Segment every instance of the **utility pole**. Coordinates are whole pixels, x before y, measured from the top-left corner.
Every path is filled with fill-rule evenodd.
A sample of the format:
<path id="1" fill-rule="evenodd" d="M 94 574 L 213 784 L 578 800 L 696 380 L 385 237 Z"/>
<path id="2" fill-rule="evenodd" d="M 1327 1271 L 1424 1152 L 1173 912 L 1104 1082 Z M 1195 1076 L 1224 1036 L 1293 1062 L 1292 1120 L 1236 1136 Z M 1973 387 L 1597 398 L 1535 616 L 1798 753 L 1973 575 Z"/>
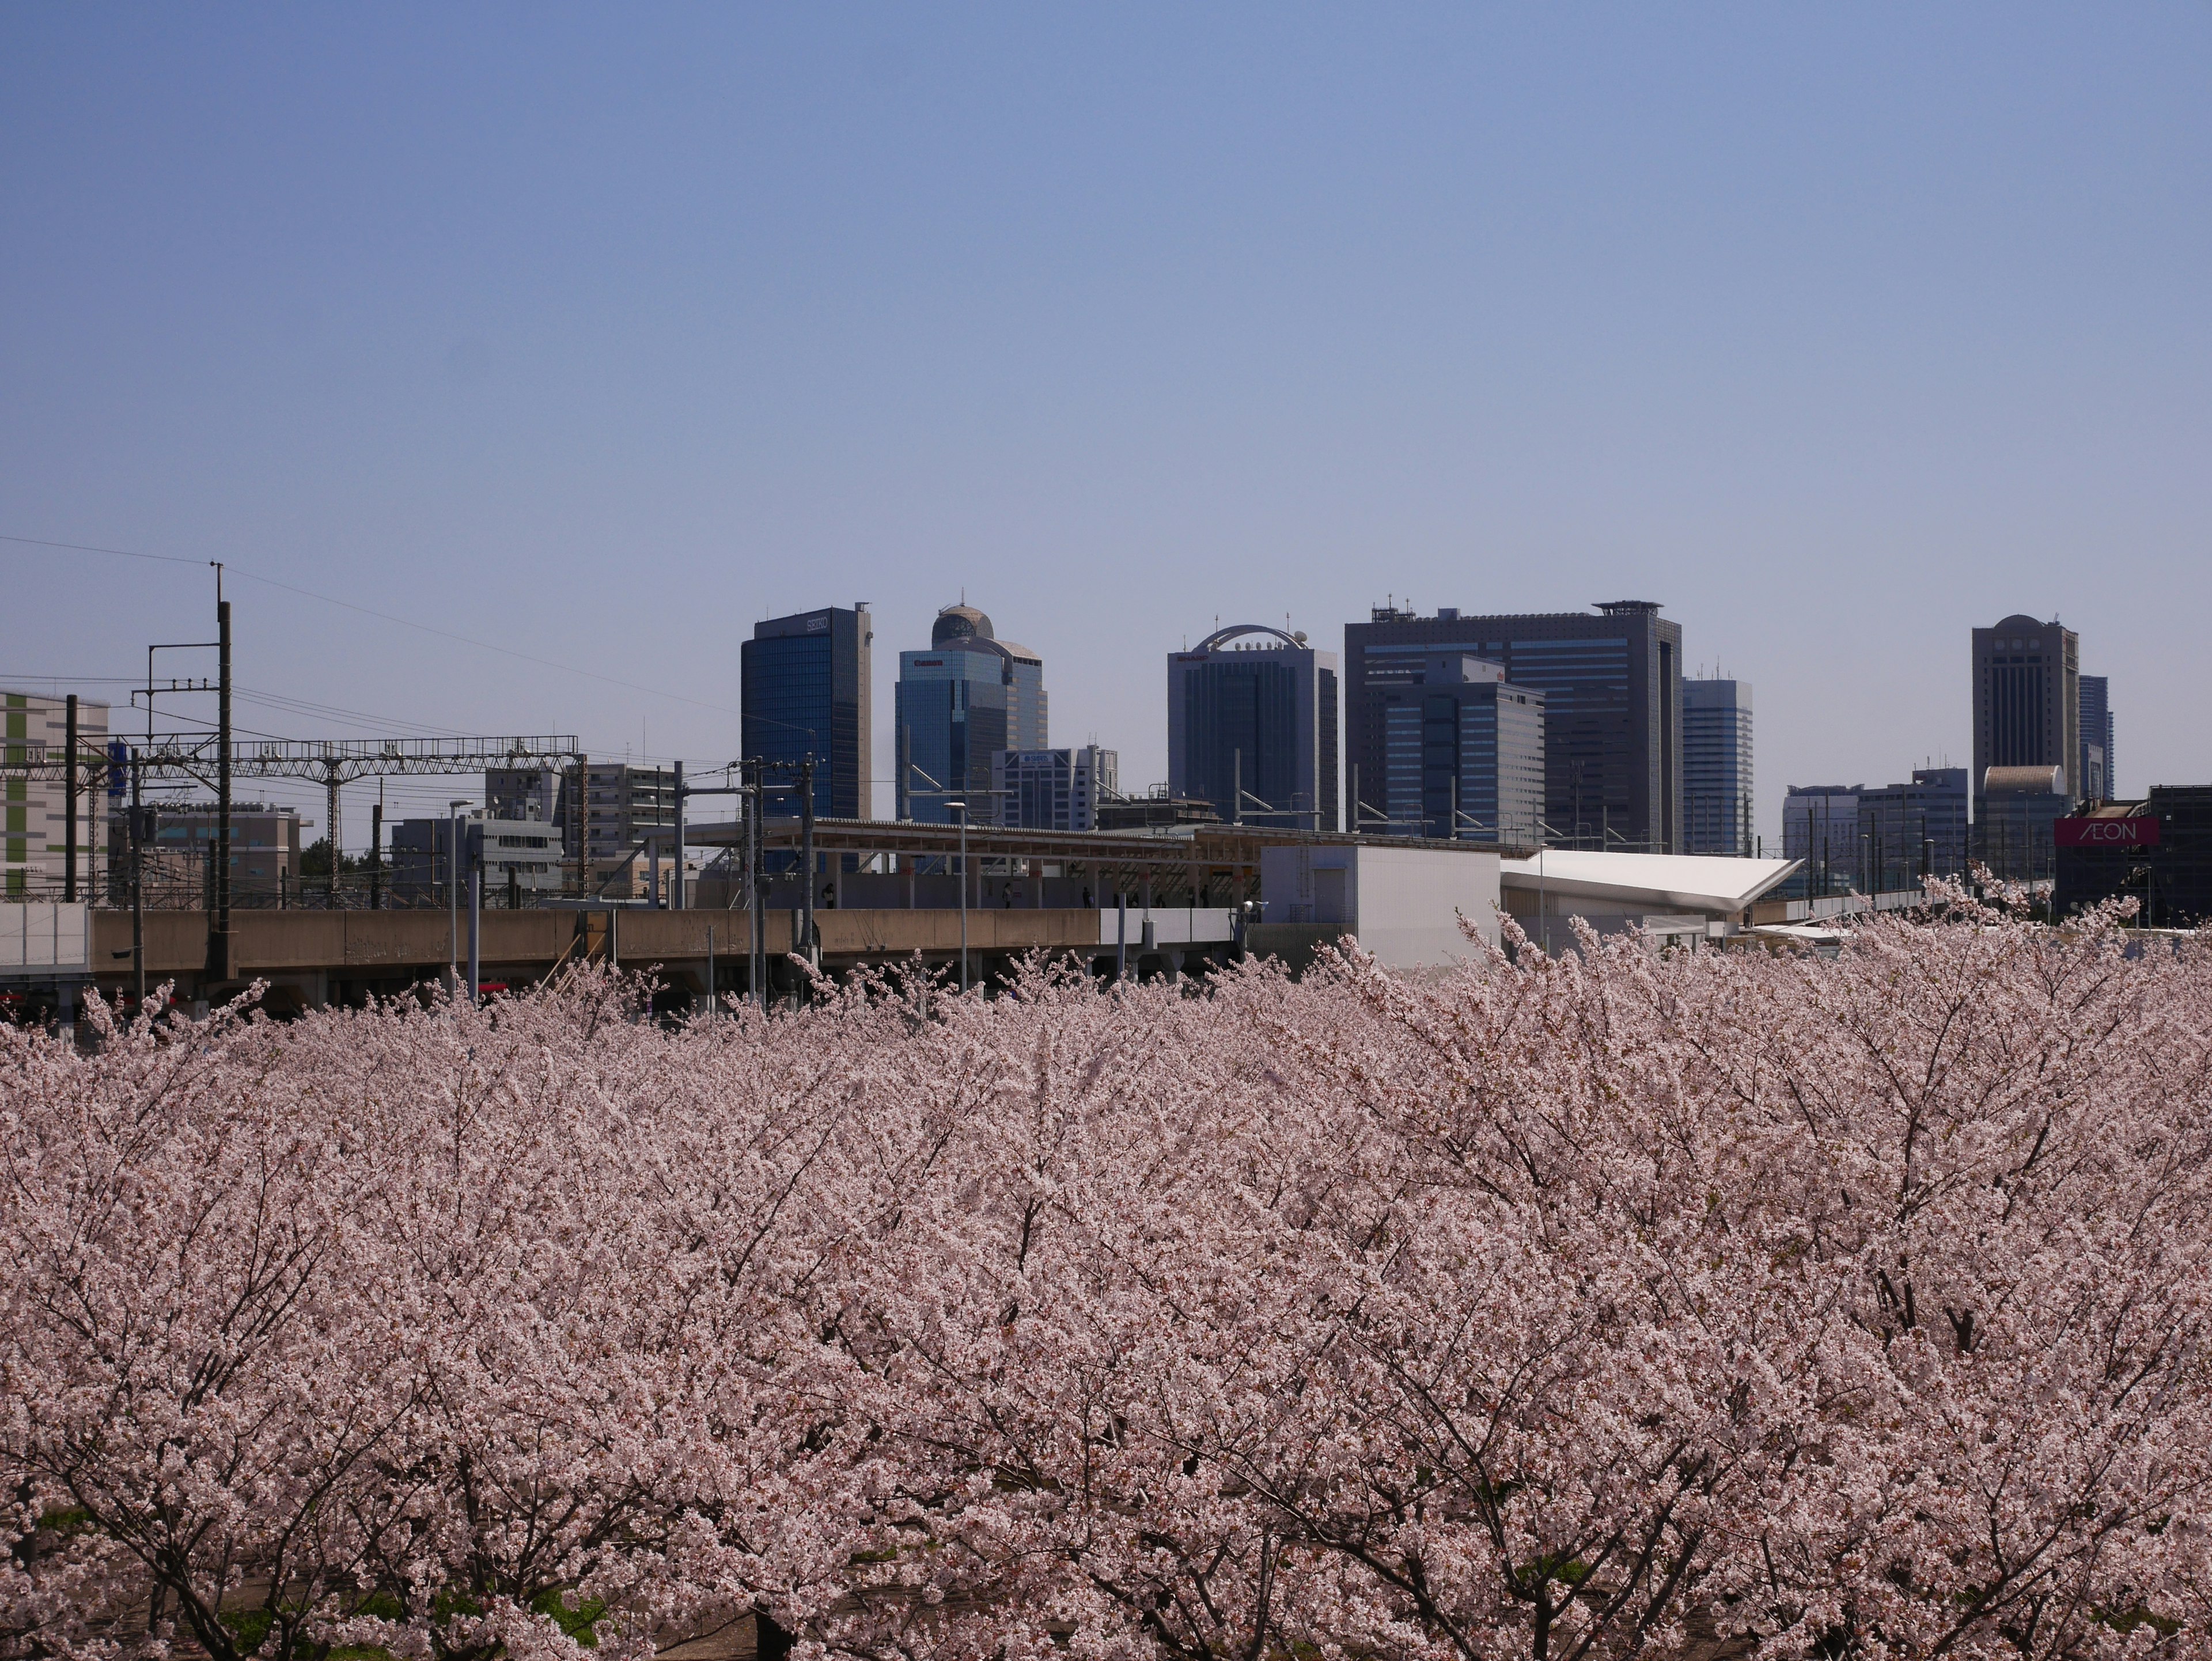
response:
<path id="1" fill-rule="evenodd" d="M 799 765 L 801 825 L 801 864 L 804 871 L 801 910 L 801 940 L 798 949 L 811 964 L 819 968 L 815 940 L 815 832 L 814 761 L 811 751 Z M 811 988 L 802 989 L 802 997 L 809 995 Z"/>
<path id="2" fill-rule="evenodd" d="M 78 697 L 75 693 L 66 697 L 64 782 L 65 799 L 64 903 L 74 904 L 77 897 L 77 874 Z"/>
<path id="3" fill-rule="evenodd" d="M 1231 824 L 1241 824 L 1242 801 L 1243 794 L 1241 784 L 1241 748 L 1232 751 L 1232 788 Z"/>
<path id="4" fill-rule="evenodd" d="M 480 924 L 482 873 L 482 824 L 471 827 L 468 841 L 468 872 L 469 908 L 467 985 L 471 1006 L 479 1001 L 480 969 Z"/>
<path id="5" fill-rule="evenodd" d="M 208 972 L 220 983 L 235 980 L 237 973 L 232 926 L 233 880 L 232 866 L 232 707 L 233 703 L 231 613 L 229 602 L 222 597 L 222 564 L 216 562 L 219 676 L 217 785 L 217 822 L 216 844 L 216 920 Z"/>
<path id="6" fill-rule="evenodd" d="M 967 834 L 968 815 L 965 800 L 952 800 L 946 805 L 959 813 L 959 910 L 960 927 L 959 938 L 960 991 L 964 995 L 969 986 L 968 918 L 968 878 Z"/>
<path id="7" fill-rule="evenodd" d="M 685 793 L 684 764 L 680 757 L 673 763 L 673 843 L 669 910 L 680 910 L 685 908 L 684 883 L 684 847 L 686 830 Z"/>
<path id="8" fill-rule="evenodd" d="M 143 932 L 143 770 L 136 756 L 131 758 L 131 804 L 128 825 L 131 862 L 131 882 L 132 912 L 132 956 L 136 1014 L 143 1017 L 145 1009 L 146 983 Z"/>
<path id="9" fill-rule="evenodd" d="M 369 907 L 373 910 L 380 909 L 381 847 L 381 833 L 384 806 L 382 800 L 382 785 L 380 780 L 379 800 L 372 807 L 372 842 L 370 852 L 369 882 Z"/>
<path id="10" fill-rule="evenodd" d="M 340 786 L 336 764 L 330 764 L 326 769 L 326 843 L 329 861 L 329 868 L 326 884 L 326 905 L 328 909 L 336 909 L 340 856 Z"/>
<path id="11" fill-rule="evenodd" d="M 450 800 L 446 865 L 449 915 L 449 956 L 447 984 L 449 992 L 457 989 L 459 978 L 459 810 L 467 804 L 465 799 Z"/>
<path id="12" fill-rule="evenodd" d="M 764 978 L 765 939 L 764 913 L 765 882 L 762 871 L 763 847 L 762 820 L 764 806 L 764 772 L 763 762 L 757 757 L 741 765 L 750 775 L 750 794 L 744 799 L 746 807 L 746 873 L 748 904 L 750 913 L 750 946 L 749 967 L 749 993 L 763 1014 L 767 1007 Z"/>

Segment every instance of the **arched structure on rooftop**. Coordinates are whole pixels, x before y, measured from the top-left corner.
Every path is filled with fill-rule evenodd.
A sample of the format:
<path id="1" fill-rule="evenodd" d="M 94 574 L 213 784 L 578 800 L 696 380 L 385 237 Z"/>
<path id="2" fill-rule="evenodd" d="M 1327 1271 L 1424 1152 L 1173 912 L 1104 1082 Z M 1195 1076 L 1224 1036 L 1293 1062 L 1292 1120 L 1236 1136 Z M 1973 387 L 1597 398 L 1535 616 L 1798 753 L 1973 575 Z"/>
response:
<path id="1" fill-rule="evenodd" d="M 1206 652 L 1216 649 L 1231 640 L 1251 635 L 1271 636 L 1285 646 L 1297 649 L 1304 649 L 1308 642 L 1304 636 L 1292 634 L 1270 625 L 1243 624 L 1220 629 L 1200 642 L 1194 651 Z"/>

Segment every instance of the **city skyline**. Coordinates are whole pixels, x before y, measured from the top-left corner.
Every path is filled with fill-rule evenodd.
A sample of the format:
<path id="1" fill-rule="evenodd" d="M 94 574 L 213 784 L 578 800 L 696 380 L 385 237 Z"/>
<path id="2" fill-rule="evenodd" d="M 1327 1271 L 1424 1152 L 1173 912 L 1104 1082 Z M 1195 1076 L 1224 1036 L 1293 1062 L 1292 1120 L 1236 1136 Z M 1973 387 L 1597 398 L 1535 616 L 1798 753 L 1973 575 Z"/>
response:
<path id="1" fill-rule="evenodd" d="M 2180 10 L 2090 18 L 1968 8 L 1937 15 L 1679 10 L 1662 17 L 1263 15 L 545 16 L 518 29 L 484 15 L 11 13 L 0 20 L 0 205 L 15 233 L 0 263 L 0 533 L 171 556 L 180 564 L 0 543 L 13 628 L 0 630 L 0 677 L 124 702 L 149 641 L 208 639 L 212 557 L 229 562 L 245 726 L 283 735 L 574 730 L 595 755 L 720 763 L 735 751 L 737 638 L 763 618 L 863 597 L 902 645 L 965 587 L 1052 663 L 1054 742 L 1118 748 L 1126 788 L 1167 777 L 1159 655 L 1238 620 L 1288 626 L 1328 649 L 1376 605 L 1533 613 L 1650 593 L 1684 626 L 1684 672 L 1717 666 L 1759 688 L 1757 835 L 1774 841 L 1784 786 L 1970 759 L 1960 635 L 2014 608 L 2077 630 L 2125 725 L 2124 791 L 2212 777 L 2206 666 L 2185 624 L 2210 598 L 2206 190 L 2201 91 L 2212 19 Z M 894 775 L 890 672 L 872 705 L 877 794 Z M 369 792 L 351 791 L 344 841 L 363 842 Z"/>

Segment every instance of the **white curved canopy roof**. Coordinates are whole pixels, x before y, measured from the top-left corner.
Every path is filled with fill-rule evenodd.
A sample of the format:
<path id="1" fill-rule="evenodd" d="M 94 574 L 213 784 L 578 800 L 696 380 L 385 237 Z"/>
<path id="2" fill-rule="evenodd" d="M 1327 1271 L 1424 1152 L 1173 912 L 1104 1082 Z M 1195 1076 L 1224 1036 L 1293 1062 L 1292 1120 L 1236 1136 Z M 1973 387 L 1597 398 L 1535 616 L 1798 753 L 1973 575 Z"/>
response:
<path id="1" fill-rule="evenodd" d="M 1502 886 L 1611 902 L 1622 910 L 1662 907 L 1687 911 L 1731 912 L 1741 910 L 1779 885 L 1802 861 L 1548 849 L 1526 859 L 1504 859 L 1500 867 Z"/>

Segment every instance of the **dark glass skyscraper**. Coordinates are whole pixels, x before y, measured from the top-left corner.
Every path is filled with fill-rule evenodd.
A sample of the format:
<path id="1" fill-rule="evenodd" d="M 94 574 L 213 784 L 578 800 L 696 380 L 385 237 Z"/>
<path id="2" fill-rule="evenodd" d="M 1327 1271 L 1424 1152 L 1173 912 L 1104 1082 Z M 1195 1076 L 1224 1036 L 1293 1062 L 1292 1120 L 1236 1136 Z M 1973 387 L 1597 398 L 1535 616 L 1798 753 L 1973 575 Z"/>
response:
<path id="1" fill-rule="evenodd" d="M 1425 655 L 1413 680 L 1382 689 L 1386 765 L 1380 783 L 1383 822 L 1358 821 L 1352 828 L 1364 832 L 1538 846 L 1544 789 L 1545 698 L 1541 691 L 1510 684 L 1498 666 L 1456 654 Z"/>
<path id="2" fill-rule="evenodd" d="M 744 757 L 787 764 L 815 757 L 814 808 L 817 817 L 872 818 L 871 668 L 872 617 L 864 604 L 849 610 L 832 607 L 757 623 L 753 638 L 741 644 L 741 740 Z M 767 797 L 769 814 L 797 815 L 797 796 L 786 791 Z"/>
<path id="3" fill-rule="evenodd" d="M 1280 828 L 1335 830 L 1339 824 L 1336 794 L 1337 694 L 1336 659 L 1308 647 L 1304 636 L 1249 624 L 1217 630 L 1192 650 L 1170 654 L 1168 661 L 1169 792 L 1172 798 L 1207 800 L 1223 821 L 1246 819 Z"/>
<path id="4" fill-rule="evenodd" d="M 1380 815 L 1378 782 L 1388 772 L 1384 691 L 1410 684 L 1425 656 L 1456 652 L 1501 666 L 1508 683 L 1546 694 L 1545 818 L 1554 844 L 1655 852 L 1683 852 L 1683 743 L 1680 628 L 1650 602 L 1625 601 L 1600 605 L 1595 613 L 1474 617 L 1447 608 L 1429 618 L 1383 607 L 1346 630 L 1346 774 L 1370 817 Z"/>

